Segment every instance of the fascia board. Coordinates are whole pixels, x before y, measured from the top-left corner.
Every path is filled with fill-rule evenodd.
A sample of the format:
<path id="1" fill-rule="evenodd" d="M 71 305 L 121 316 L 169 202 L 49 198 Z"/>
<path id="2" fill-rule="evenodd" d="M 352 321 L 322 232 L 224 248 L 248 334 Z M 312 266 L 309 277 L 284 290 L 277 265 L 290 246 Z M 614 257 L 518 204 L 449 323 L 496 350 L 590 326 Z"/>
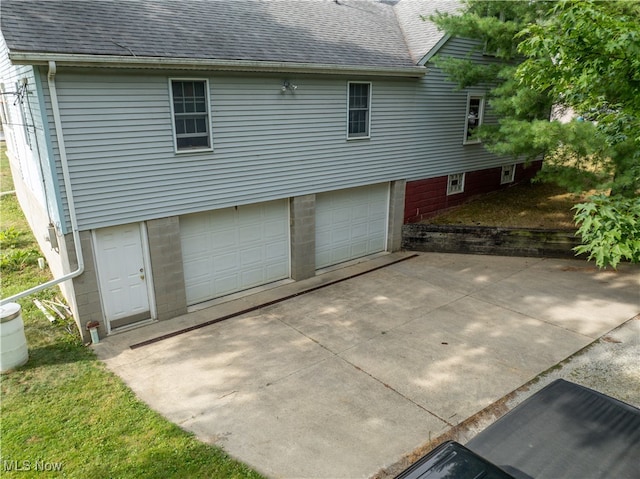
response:
<path id="1" fill-rule="evenodd" d="M 10 52 L 9 57 L 14 64 L 45 65 L 50 61 L 55 61 L 58 66 L 87 67 L 132 68 L 224 71 L 247 72 L 318 73 L 327 74 L 350 75 L 361 75 L 407 77 L 423 77 L 426 73 L 426 69 L 421 64 L 414 67 L 379 67 L 326 64 L 232 60 L 223 60 L 176 58 L 142 57 L 102 55 L 64 54 L 50 53 L 17 52 Z"/>
<path id="2" fill-rule="evenodd" d="M 451 34 L 446 34 L 422 57 L 418 63 L 419 66 L 424 66 L 427 62 L 431 60 L 432 57 L 436 55 L 440 48 L 451 38 Z"/>

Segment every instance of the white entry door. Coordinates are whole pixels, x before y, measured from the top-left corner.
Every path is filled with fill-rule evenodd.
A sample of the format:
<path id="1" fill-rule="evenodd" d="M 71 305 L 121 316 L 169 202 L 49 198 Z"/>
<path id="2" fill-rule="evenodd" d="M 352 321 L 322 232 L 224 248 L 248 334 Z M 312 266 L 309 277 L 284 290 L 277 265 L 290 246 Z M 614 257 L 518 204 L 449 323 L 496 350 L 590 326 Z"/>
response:
<path id="1" fill-rule="evenodd" d="M 103 306 L 109 330 L 151 318 L 148 283 L 149 284 L 142 239 L 142 226 L 138 224 L 130 224 L 96 230 L 94 236 L 97 268 Z"/>

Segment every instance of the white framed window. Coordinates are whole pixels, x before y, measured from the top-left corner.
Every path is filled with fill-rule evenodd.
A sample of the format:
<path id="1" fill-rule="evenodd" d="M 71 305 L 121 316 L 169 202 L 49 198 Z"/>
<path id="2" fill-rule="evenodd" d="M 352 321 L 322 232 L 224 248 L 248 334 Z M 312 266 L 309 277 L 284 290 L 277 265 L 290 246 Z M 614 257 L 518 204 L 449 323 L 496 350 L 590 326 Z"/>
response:
<path id="1" fill-rule="evenodd" d="M 513 165 L 508 165 L 502 166 L 501 173 L 501 184 L 505 184 L 513 182 L 515 178 L 516 164 L 511 164 Z"/>
<path id="2" fill-rule="evenodd" d="M 468 94 L 465 120 L 464 137 L 463 144 L 473 144 L 480 143 L 480 140 L 472 137 L 475 131 L 483 122 L 485 99 L 483 95 L 476 95 Z"/>
<path id="3" fill-rule="evenodd" d="M 209 104 L 209 85 L 207 79 L 170 79 L 171 107 L 173 122 L 175 152 L 188 152 L 212 149 L 210 109 Z"/>
<path id="4" fill-rule="evenodd" d="M 457 173 L 448 175 L 447 190 L 447 195 L 457 194 L 458 193 L 462 193 L 464 190 L 465 173 Z"/>
<path id="5" fill-rule="evenodd" d="M 348 110 L 347 127 L 347 139 L 363 139 L 370 138 L 370 121 L 371 91 L 372 87 L 371 82 L 348 82 L 348 101 L 347 106 Z"/>

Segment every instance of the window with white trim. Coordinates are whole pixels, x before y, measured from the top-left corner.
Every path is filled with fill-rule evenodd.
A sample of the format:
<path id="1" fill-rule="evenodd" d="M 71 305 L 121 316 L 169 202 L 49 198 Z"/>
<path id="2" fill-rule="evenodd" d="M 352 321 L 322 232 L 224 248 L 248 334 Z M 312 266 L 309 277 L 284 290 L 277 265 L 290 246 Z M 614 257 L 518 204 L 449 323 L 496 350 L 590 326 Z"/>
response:
<path id="1" fill-rule="evenodd" d="M 371 82 L 348 82 L 348 114 L 347 139 L 364 138 L 370 138 L 370 115 L 371 93 Z"/>
<path id="2" fill-rule="evenodd" d="M 469 95 L 467 99 L 467 104 L 465 120 L 464 139 L 463 144 L 469 144 L 480 143 L 480 139 L 473 138 L 473 135 L 476 130 L 483 122 L 484 110 L 484 96 L 480 95 Z"/>
<path id="3" fill-rule="evenodd" d="M 208 80 L 176 79 L 170 80 L 171 89 L 172 111 L 174 122 L 174 132 L 175 148 L 178 152 L 211 149 L 211 138 L 208 93 Z"/>
<path id="4" fill-rule="evenodd" d="M 502 166 L 501 175 L 501 184 L 505 184 L 513 182 L 515 178 L 516 164 L 511 164 L 513 165 L 508 165 Z"/>
<path id="5" fill-rule="evenodd" d="M 447 195 L 450 195 L 464 192 L 464 187 L 465 173 L 457 173 L 448 175 L 447 191 Z"/>

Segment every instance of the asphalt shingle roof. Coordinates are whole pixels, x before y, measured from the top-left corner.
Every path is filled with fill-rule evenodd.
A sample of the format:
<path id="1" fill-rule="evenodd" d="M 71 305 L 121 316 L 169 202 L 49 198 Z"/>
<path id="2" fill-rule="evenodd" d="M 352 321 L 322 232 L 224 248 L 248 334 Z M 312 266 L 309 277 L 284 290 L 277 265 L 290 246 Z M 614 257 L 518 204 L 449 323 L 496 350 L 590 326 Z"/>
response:
<path id="1" fill-rule="evenodd" d="M 430 13 L 435 10 L 431 4 L 451 3 L 451 0 L 169 0 L 3 0 L 0 4 L 0 29 L 11 52 L 130 56 L 167 58 L 282 62 L 399 68 L 414 67 L 420 52 L 433 46 L 443 36 L 422 22 L 415 24 L 417 13 Z M 427 31 L 421 38 L 419 30 L 422 23 Z"/>
<path id="2" fill-rule="evenodd" d="M 417 63 L 428 53 L 432 50 L 444 36 L 443 32 L 439 31 L 436 25 L 433 22 L 422 20 L 437 11 L 444 13 L 445 12 L 453 14 L 459 9 L 460 3 L 455 0 L 402 0 L 395 5 L 394 9 L 398 18 L 413 60 Z"/>

